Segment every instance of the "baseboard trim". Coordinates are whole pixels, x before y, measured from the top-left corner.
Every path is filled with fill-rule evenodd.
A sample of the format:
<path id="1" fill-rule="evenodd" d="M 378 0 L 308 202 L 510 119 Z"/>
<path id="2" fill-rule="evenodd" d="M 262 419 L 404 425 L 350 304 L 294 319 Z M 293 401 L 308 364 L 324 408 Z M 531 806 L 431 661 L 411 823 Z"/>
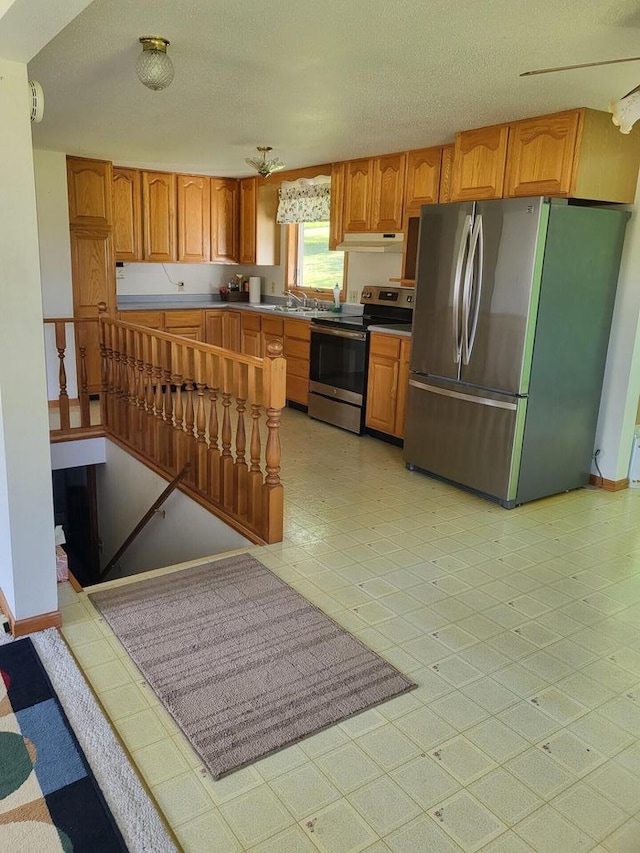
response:
<path id="1" fill-rule="evenodd" d="M 605 479 L 591 473 L 589 481 L 591 485 L 601 488 L 605 490 L 614 492 L 623 490 L 629 487 L 629 479 L 625 478 L 620 480 L 613 480 Z"/>
<path id="2" fill-rule="evenodd" d="M 3 592 L 0 588 L 0 609 L 9 620 L 10 632 L 14 637 L 18 637 L 53 627 L 57 628 L 61 627 L 61 614 L 58 610 L 32 617 L 16 620 L 7 602 Z"/>
<path id="3" fill-rule="evenodd" d="M 77 580 L 71 571 L 68 571 L 68 580 L 75 592 L 79 593 L 83 591 L 83 587 Z"/>

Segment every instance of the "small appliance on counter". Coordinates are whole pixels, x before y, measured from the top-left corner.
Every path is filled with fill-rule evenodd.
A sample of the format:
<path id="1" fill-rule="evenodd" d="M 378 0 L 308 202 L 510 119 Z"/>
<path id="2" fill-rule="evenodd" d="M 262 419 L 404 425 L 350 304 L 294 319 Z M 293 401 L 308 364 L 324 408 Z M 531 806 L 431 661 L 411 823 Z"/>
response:
<path id="1" fill-rule="evenodd" d="M 411 329 L 414 293 L 412 289 L 377 286 L 364 286 L 360 301 L 364 313 L 348 313 L 334 314 L 328 311 L 326 317 L 316 317 L 311 321 L 310 374 L 308 413 L 312 418 L 329 423 L 359 434 L 363 433 L 364 429 L 369 349 L 369 327 L 373 325 L 386 325 L 405 326 L 407 330 Z"/>
<path id="2" fill-rule="evenodd" d="M 238 302 L 249 302 L 250 296 L 250 277 L 241 274 L 237 274 L 229 281 L 228 285 L 219 288 L 219 292 L 221 301 Z"/>

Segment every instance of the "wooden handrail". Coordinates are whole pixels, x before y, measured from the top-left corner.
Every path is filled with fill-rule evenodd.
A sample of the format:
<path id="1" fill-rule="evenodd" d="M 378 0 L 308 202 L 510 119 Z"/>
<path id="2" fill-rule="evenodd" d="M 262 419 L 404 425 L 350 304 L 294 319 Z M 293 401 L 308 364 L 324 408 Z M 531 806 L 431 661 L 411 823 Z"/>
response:
<path id="1" fill-rule="evenodd" d="M 104 567 L 99 577 L 99 581 L 103 581 L 107 575 L 135 540 L 162 505 L 175 490 L 186 475 L 189 469 L 189 462 L 184 467 L 164 490 L 141 519 L 117 551 Z"/>

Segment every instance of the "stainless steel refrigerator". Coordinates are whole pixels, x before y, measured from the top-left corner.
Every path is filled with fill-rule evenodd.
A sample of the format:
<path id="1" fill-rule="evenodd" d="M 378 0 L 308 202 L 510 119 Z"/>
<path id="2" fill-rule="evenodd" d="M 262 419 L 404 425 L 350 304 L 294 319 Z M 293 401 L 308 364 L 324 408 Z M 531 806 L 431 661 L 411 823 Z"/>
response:
<path id="1" fill-rule="evenodd" d="M 589 478 L 616 285 L 628 213 L 538 197 L 423 206 L 421 215 L 409 390 L 404 449 L 406 465 L 471 489 L 510 508 L 528 501 L 585 485 Z"/>

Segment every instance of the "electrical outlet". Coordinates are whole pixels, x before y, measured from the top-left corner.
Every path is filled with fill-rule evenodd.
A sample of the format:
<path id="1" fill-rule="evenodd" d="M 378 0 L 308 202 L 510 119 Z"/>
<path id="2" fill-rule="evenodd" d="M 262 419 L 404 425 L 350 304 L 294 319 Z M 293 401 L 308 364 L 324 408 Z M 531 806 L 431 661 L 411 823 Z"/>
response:
<path id="1" fill-rule="evenodd" d="M 352 290 L 348 292 L 348 301 L 352 303 L 357 303 L 358 301 L 358 297 L 359 295 L 357 290 Z"/>
<path id="2" fill-rule="evenodd" d="M 184 286 L 184 282 L 180 281 L 179 280 L 176 284 L 178 288 L 183 288 Z"/>
<path id="3" fill-rule="evenodd" d="M 125 272 L 124 267 L 120 266 L 116 266 L 116 279 L 119 280 L 124 280 L 125 278 Z"/>
<path id="4" fill-rule="evenodd" d="M 271 294 L 275 294 L 276 287 L 276 283 L 273 281 L 271 281 L 270 284 L 270 292 Z"/>

